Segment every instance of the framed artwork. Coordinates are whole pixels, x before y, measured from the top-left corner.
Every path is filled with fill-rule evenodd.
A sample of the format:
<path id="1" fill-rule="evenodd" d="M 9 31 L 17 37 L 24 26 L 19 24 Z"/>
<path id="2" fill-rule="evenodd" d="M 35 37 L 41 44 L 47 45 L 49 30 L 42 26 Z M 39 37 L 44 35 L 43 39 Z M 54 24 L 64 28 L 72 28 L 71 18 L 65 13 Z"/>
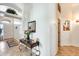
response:
<path id="1" fill-rule="evenodd" d="M 28 22 L 28 30 L 31 32 L 36 32 L 36 21 L 30 21 L 32 22 Z"/>
<path id="2" fill-rule="evenodd" d="M 63 31 L 70 31 L 70 21 L 69 20 L 65 20 L 65 21 L 63 25 Z"/>

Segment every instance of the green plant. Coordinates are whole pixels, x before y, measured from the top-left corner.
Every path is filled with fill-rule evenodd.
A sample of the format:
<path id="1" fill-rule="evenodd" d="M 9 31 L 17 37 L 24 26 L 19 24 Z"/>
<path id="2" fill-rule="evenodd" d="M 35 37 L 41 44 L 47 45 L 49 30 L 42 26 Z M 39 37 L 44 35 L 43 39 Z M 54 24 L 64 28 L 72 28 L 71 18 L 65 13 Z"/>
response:
<path id="1" fill-rule="evenodd" d="M 29 38 L 31 32 L 27 30 L 27 31 L 24 32 L 25 35 L 27 35 L 27 39 L 30 40 L 30 36 Z"/>

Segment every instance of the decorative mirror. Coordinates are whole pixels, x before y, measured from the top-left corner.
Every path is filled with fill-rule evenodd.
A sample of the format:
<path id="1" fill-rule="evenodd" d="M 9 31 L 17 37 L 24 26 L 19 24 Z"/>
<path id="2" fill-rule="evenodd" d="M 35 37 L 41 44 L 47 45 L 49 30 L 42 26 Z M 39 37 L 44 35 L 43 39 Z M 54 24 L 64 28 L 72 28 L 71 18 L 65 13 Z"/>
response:
<path id="1" fill-rule="evenodd" d="M 32 22 L 28 22 L 28 30 L 31 32 L 36 32 L 36 21 L 30 21 Z"/>

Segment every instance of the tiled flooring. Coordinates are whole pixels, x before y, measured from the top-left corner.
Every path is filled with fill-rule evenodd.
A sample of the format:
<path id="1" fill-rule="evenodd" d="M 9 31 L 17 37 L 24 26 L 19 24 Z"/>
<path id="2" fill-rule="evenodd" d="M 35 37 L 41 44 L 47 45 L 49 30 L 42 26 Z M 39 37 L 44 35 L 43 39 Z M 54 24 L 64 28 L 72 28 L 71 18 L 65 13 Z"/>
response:
<path id="1" fill-rule="evenodd" d="M 16 46 L 9 48 L 8 44 L 4 41 L 0 41 L 0 56 L 30 56 L 31 52 L 32 51 L 22 46 L 22 50 L 20 50 L 18 46 Z"/>
<path id="2" fill-rule="evenodd" d="M 64 47 L 60 47 L 58 51 L 57 56 L 79 56 L 79 47 L 69 46 L 62 46 Z"/>

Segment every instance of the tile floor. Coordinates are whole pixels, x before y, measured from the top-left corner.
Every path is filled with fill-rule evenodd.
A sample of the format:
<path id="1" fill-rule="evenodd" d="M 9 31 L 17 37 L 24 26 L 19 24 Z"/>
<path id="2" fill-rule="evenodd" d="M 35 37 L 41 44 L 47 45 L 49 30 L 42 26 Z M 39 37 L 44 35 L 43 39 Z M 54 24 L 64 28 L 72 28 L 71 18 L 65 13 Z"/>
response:
<path id="1" fill-rule="evenodd" d="M 79 56 L 79 47 L 69 46 L 62 46 L 64 47 L 59 47 L 59 49 L 57 55 L 58 56 Z"/>
<path id="2" fill-rule="evenodd" d="M 21 51 L 18 46 L 16 46 L 9 48 L 8 43 L 7 45 L 6 41 L 0 41 L 0 56 L 30 56 L 31 52 L 31 50 L 25 48 L 24 50 L 24 47 Z"/>

